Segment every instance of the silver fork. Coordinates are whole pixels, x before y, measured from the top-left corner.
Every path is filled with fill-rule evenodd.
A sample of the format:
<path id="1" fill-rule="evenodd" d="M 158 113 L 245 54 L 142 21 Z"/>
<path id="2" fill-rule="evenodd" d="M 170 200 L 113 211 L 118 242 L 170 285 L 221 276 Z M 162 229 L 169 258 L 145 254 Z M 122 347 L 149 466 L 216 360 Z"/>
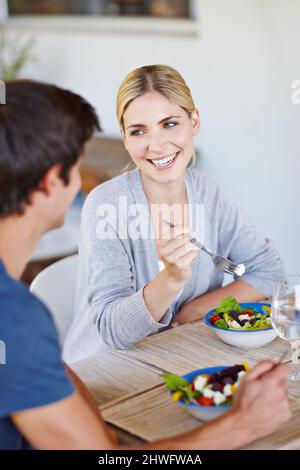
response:
<path id="1" fill-rule="evenodd" d="M 218 255 L 214 253 L 194 237 L 188 237 L 191 243 L 192 243 L 205 253 L 210 256 L 215 266 L 221 271 L 234 276 L 241 277 L 245 272 L 245 266 L 243 263 L 235 264 L 225 257 Z M 174 224 L 167 220 L 163 219 L 164 223 L 170 227 L 170 228 L 174 228 Z"/>

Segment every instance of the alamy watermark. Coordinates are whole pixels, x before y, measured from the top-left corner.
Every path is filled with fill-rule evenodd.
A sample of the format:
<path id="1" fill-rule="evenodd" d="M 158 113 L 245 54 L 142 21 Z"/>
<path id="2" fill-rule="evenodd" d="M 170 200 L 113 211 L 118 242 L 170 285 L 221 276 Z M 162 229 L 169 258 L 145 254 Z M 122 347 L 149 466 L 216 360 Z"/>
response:
<path id="1" fill-rule="evenodd" d="M 4 341 L 0 340 L 0 365 L 5 365 L 6 363 L 6 345 Z"/>
<path id="2" fill-rule="evenodd" d="M 183 221 L 188 221 L 188 225 L 193 233 L 204 243 L 204 204 L 198 204 L 193 205 L 187 204 L 183 205 L 179 204 L 151 204 L 148 208 L 148 204 L 138 204 L 140 203 L 129 204 L 127 196 L 120 196 L 118 200 L 118 205 L 112 204 L 100 204 L 96 211 L 96 216 L 98 220 L 96 227 L 96 236 L 98 240 L 113 240 L 115 239 L 128 240 L 172 239 L 174 233 L 172 228 L 166 222 L 170 222 L 176 225 L 184 225 Z"/>
<path id="3" fill-rule="evenodd" d="M 0 104 L 6 104 L 6 85 L 4 81 L 0 80 Z"/>
<path id="4" fill-rule="evenodd" d="M 294 80 L 292 83 L 291 87 L 293 91 L 292 90 L 291 100 L 292 104 L 299 105 L 300 103 L 300 80 Z"/>

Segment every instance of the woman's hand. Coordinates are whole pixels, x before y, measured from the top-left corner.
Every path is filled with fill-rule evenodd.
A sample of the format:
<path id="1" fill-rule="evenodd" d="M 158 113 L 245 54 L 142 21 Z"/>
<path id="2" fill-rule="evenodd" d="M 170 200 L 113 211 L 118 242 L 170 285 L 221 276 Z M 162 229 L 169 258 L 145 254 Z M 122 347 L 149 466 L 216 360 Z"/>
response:
<path id="1" fill-rule="evenodd" d="M 190 228 L 178 225 L 171 228 L 167 226 L 163 228 L 162 237 L 157 243 L 159 257 L 163 262 L 165 266 L 165 270 L 167 273 L 170 280 L 174 281 L 174 283 L 185 285 L 192 277 L 192 271 L 191 264 L 197 257 L 199 249 L 189 241 Z"/>
<path id="2" fill-rule="evenodd" d="M 160 224 L 161 233 L 159 233 L 159 237 L 157 243 L 157 250 L 159 258 L 163 261 L 165 268 L 148 284 L 144 287 L 143 294 L 145 305 L 155 321 L 159 322 L 165 314 L 180 291 L 192 276 L 191 262 L 197 257 L 198 249 L 189 240 L 188 235 L 190 232 L 189 228 L 182 226 L 174 226 L 174 228 L 167 227 L 165 224 Z"/>
<path id="3" fill-rule="evenodd" d="M 288 371 L 288 367 L 284 364 L 279 364 L 275 361 L 268 360 L 261 362 L 243 377 L 234 398 L 233 411 L 238 413 L 245 429 L 254 433 L 257 439 L 273 432 L 281 425 L 290 419 L 291 415 L 286 384 L 286 378 Z"/>

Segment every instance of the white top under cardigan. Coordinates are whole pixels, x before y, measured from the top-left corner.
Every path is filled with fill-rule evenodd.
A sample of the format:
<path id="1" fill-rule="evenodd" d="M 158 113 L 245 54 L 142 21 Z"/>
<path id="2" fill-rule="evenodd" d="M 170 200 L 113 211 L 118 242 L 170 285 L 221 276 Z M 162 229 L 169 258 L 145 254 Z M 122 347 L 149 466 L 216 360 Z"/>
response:
<path id="1" fill-rule="evenodd" d="M 183 291 L 183 289 L 181 289 L 177 295 L 176 298 L 170 306 L 171 307 L 169 307 L 172 314 L 173 317 L 176 314 L 179 302 L 179 299 Z M 159 270 L 160 272 L 164 270 L 165 267 L 163 262 L 159 260 L 158 259 Z"/>

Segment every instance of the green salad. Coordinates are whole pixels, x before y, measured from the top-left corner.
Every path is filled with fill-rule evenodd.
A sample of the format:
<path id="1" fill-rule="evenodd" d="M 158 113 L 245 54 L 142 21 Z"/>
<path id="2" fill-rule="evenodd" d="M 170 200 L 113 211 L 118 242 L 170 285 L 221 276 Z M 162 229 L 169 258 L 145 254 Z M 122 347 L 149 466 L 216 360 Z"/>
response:
<path id="1" fill-rule="evenodd" d="M 167 386 L 168 390 L 172 392 L 172 400 L 176 401 L 180 401 L 186 404 L 192 403 L 198 405 L 207 406 L 232 405 L 232 401 L 238 387 L 241 379 L 251 368 L 245 360 L 243 363 L 228 367 L 215 371 L 208 375 L 204 373 L 197 375 L 190 383 L 186 378 L 167 373 L 163 374 L 163 378 Z"/>
<path id="2" fill-rule="evenodd" d="M 245 308 L 240 305 L 237 300 L 232 297 L 227 297 L 221 301 L 217 308 L 209 320 L 212 325 L 222 329 L 239 330 L 257 330 L 266 329 L 272 327 L 270 316 L 270 307 L 263 305 L 262 307 L 263 313 L 257 311 L 253 308 Z"/>

